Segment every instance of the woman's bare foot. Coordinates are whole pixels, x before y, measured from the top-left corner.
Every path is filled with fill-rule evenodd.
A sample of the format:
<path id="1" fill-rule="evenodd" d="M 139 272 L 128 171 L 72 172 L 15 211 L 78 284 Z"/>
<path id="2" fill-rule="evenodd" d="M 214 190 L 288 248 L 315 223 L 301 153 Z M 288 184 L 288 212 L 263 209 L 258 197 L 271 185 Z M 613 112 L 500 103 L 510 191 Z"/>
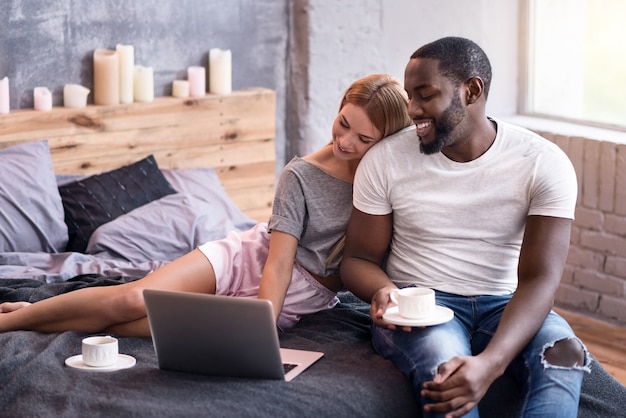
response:
<path id="1" fill-rule="evenodd" d="M 1 304 L 0 305 L 0 313 L 9 313 L 28 306 L 32 304 L 29 302 L 6 302 Z"/>

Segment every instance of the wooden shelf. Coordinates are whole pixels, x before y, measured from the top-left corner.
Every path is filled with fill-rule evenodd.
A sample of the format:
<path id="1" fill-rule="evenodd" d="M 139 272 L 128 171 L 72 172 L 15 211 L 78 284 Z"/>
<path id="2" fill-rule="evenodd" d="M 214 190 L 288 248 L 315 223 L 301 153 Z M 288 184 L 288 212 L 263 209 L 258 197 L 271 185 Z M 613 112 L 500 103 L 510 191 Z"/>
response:
<path id="1" fill-rule="evenodd" d="M 263 88 L 252 88 L 225 95 L 208 94 L 203 97 L 184 98 L 160 97 L 151 102 L 103 106 L 91 105 L 80 109 L 56 107 L 47 113 L 30 109 L 16 110 L 0 117 L 0 148 L 27 142 L 47 139 L 54 167 L 56 174 L 93 174 L 110 170 L 126 165 L 152 154 L 161 168 L 179 169 L 205 167 L 215 168 L 231 198 L 246 212 L 254 213 L 255 219 L 267 220 L 273 198 L 275 156 L 276 96 L 274 91 Z"/>

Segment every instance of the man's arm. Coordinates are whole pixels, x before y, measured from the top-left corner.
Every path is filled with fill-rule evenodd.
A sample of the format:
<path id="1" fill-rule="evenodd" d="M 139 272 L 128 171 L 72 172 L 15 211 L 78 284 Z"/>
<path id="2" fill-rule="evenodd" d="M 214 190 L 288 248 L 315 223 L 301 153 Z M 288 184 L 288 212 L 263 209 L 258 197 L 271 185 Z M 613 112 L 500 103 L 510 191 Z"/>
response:
<path id="1" fill-rule="evenodd" d="M 530 216 L 527 221 L 518 268 L 518 286 L 513 297 L 505 309 L 498 328 L 494 336 L 484 352 L 495 359 L 501 358 L 505 368 L 512 360 L 527 344 L 535 335 L 553 306 L 555 295 L 561 280 L 569 248 L 570 241 L 571 219 L 540 216 Z"/>
<path id="2" fill-rule="evenodd" d="M 459 417 L 465 414 L 482 398 L 493 381 L 502 374 L 508 365 L 536 334 L 553 305 L 554 296 L 560 282 L 569 247 L 571 223 L 569 219 L 540 216 L 528 216 L 518 267 L 518 285 L 517 290 L 505 309 L 496 332 L 485 350 L 475 357 L 457 357 L 442 365 L 433 382 L 427 382 L 422 395 L 440 402 L 426 406 L 429 411 L 455 411 L 449 417 Z"/>
<path id="3" fill-rule="evenodd" d="M 387 307 L 390 291 L 396 288 L 382 268 L 385 256 L 391 240 L 392 228 L 392 214 L 384 215 L 370 215 L 353 208 L 346 232 L 346 243 L 341 264 L 341 277 L 344 285 L 358 297 L 367 302 L 372 304 L 371 311 L 372 318 L 375 324 L 381 326 L 395 327 L 384 322 L 381 318 Z"/>

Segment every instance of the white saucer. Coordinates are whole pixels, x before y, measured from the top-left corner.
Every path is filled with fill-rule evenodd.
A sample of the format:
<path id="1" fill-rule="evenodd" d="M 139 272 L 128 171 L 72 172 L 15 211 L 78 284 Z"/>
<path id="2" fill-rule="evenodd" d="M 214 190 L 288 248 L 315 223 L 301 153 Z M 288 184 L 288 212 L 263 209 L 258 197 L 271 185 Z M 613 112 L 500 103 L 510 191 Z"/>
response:
<path id="1" fill-rule="evenodd" d="M 83 361 L 82 355 L 79 354 L 68 358 L 65 360 L 65 364 L 70 367 L 85 370 L 97 372 L 108 372 L 113 371 L 120 370 L 132 367 L 136 364 L 136 359 L 131 356 L 123 354 L 118 354 L 118 359 L 116 363 L 110 366 L 100 367 L 95 367 L 86 365 Z"/>
<path id="2" fill-rule="evenodd" d="M 441 306 L 435 306 L 435 310 L 431 316 L 425 318 L 415 319 L 409 319 L 402 316 L 398 313 L 398 307 L 394 306 L 387 309 L 382 318 L 387 322 L 395 325 L 404 326 L 432 326 L 447 322 L 454 317 L 454 312 L 449 308 Z"/>

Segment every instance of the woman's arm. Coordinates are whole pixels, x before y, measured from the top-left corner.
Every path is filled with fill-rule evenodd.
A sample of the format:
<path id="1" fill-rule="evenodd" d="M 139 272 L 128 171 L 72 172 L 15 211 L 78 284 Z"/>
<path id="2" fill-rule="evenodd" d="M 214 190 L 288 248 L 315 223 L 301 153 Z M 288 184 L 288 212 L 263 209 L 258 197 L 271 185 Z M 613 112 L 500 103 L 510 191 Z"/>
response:
<path id="1" fill-rule="evenodd" d="M 284 301 L 292 276 L 298 242 L 296 238 L 289 234 L 277 231 L 273 231 L 270 235 L 269 252 L 268 257 L 263 270 L 263 274 L 260 283 L 258 297 L 261 299 L 271 300 L 275 318 L 277 320 L 282 308 Z"/>

